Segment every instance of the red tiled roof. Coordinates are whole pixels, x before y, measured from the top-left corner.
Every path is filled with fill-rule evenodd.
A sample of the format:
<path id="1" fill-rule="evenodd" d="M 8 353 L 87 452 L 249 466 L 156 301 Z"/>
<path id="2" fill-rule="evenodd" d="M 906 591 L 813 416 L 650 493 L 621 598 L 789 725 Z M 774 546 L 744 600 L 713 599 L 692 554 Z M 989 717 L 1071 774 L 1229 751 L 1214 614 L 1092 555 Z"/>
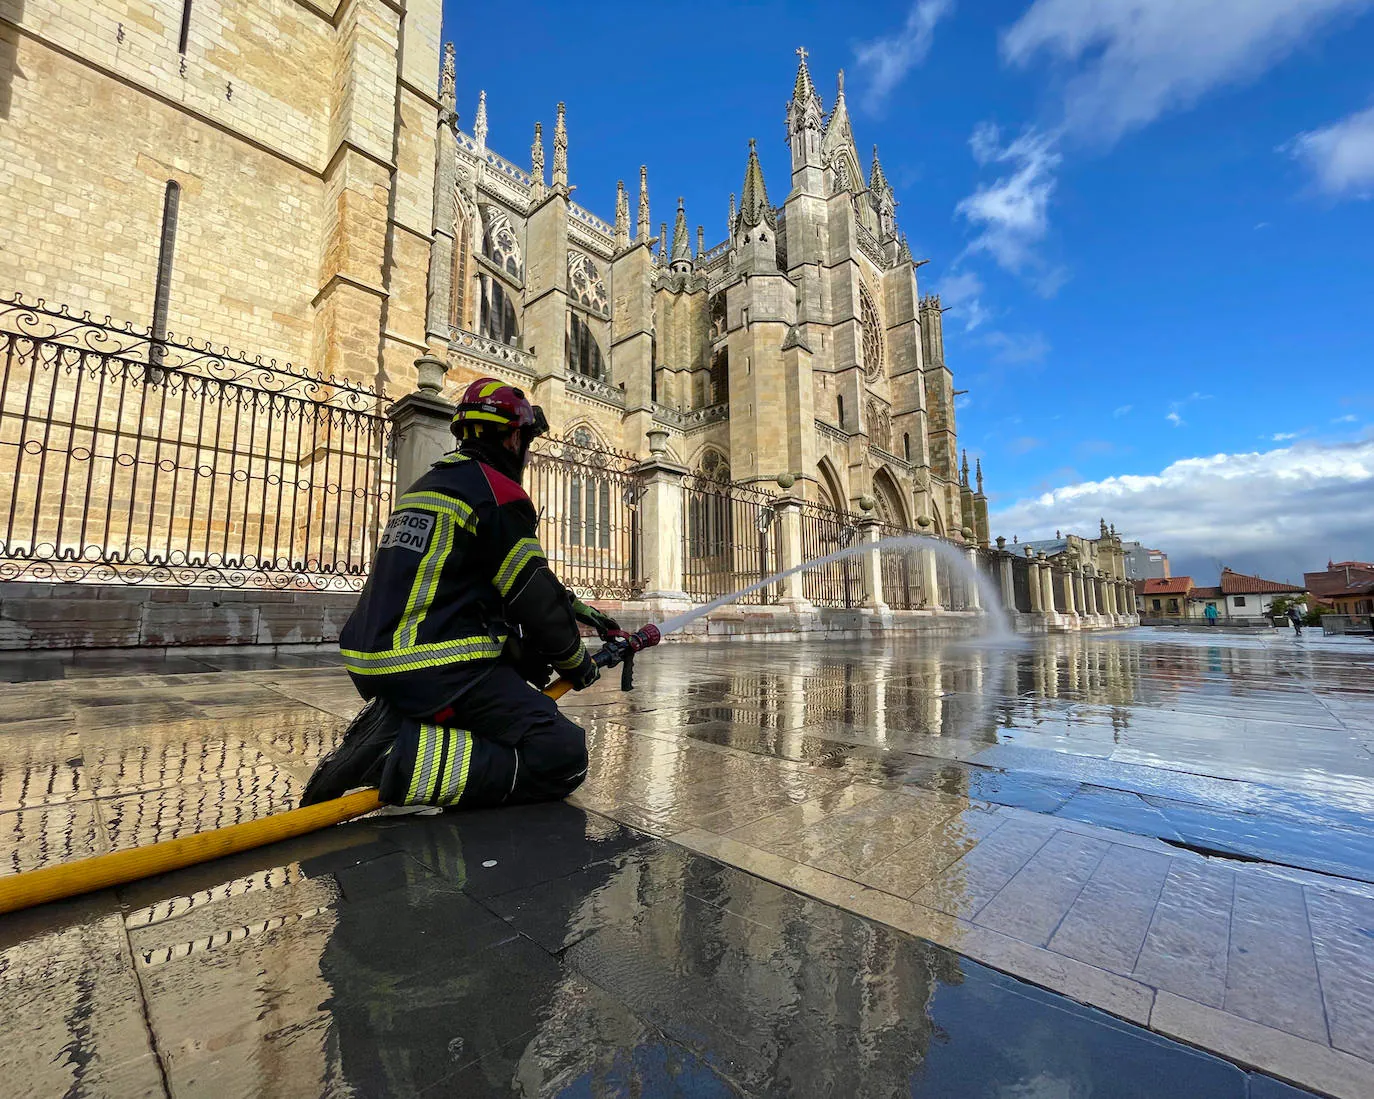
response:
<path id="1" fill-rule="evenodd" d="M 1290 583 L 1271 581 L 1259 577 L 1236 573 L 1229 569 L 1223 569 L 1220 580 L 1220 587 L 1225 595 L 1242 594 L 1271 594 L 1303 592 L 1304 588 Z"/>
<path id="2" fill-rule="evenodd" d="M 1191 577 L 1184 576 L 1169 578 L 1151 578 L 1144 581 L 1143 595 L 1175 595 L 1186 594 L 1193 587 Z"/>
<path id="3" fill-rule="evenodd" d="M 1347 586 L 1342 586 L 1336 590 L 1325 591 L 1321 593 L 1322 598 L 1337 597 L 1346 597 L 1357 596 L 1374 593 L 1374 578 L 1358 580 Z"/>
<path id="4" fill-rule="evenodd" d="M 1194 587 L 1189 594 L 1189 599 L 1200 600 L 1215 600 L 1223 597 L 1223 592 L 1221 587 Z"/>
<path id="5" fill-rule="evenodd" d="M 1374 566 L 1358 562 L 1342 562 L 1329 565 L 1327 571 L 1304 573 L 1304 581 L 1308 591 L 1317 596 L 1325 596 L 1346 590 L 1351 586 L 1374 578 Z"/>

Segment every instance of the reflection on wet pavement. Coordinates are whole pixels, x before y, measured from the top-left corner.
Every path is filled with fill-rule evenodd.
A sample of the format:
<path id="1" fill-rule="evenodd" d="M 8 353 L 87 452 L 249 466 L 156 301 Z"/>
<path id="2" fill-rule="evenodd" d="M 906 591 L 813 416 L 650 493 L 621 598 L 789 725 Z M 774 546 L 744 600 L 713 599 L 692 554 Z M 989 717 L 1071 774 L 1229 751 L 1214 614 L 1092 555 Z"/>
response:
<path id="1" fill-rule="evenodd" d="M 588 730 L 592 770 L 570 806 L 355 823 L 283 846 L 47 910 L 0 919 L 0 972 L 15 1008 L 0 1032 L 0 1068 L 35 1094 L 682 1094 L 1048 1094 L 1281 1096 L 1281 1085 L 1165 1039 L 1163 1034 L 1333 1095 L 1374 1096 L 1374 645 L 1239 639 L 1223 644 L 1137 632 L 1118 636 L 1058 637 L 1003 649 L 912 642 L 668 646 L 642 662 L 634 695 L 605 684 L 564 704 Z M 359 702 L 337 668 L 248 658 L 240 669 L 134 667 L 129 675 L 26 678 L 0 697 L 0 874 L 258 817 L 292 805 L 315 759 L 332 745 Z"/>

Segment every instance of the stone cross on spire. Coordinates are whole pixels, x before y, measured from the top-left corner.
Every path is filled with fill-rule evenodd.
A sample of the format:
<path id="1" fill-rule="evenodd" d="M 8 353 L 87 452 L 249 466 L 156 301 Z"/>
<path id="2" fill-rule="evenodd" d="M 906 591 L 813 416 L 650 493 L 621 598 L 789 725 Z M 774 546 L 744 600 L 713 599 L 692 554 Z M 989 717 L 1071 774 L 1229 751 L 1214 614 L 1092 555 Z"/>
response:
<path id="1" fill-rule="evenodd" d="M 800 58 L 803 65 L 805 64 L 806 59 L 809 55 L 809 52 L 803 47 L 799 47 L 794 51 Z"/>
<path id="2" fill-rule="evenodd" d="M 546 189 L 545 176 L 545 160 L 542 133 L 542 123 L 534 122 L 534 135 L 531 150 L 531 172 L 532 180 L 531 195 L 536 201 L 543 197 Z"/>
<path id="3" fill-rule="evenodd" d="M 565 103 L 558 102 L 554 135 L 553 178 L 552 183 L 554 188 L 566 191 L 568 187 L 567 148 L 567 137 L 565 119 Z"/>
<path id="4" fill-rule="evenodd" d="M 820 130 L 823 123 L 823 110 L 806 62 L 808 51 L 803 47 L 799 47 L 796 51 L 800 59 L 795 81 L 793 95 L 788 105 L 787 118 L 789 135 L 795 135 L 804 130 Z"/>
<path id="5" fill-rule="evenodd" d="M 614 240 L 617 251 L 623 250 L 629 246 L 629 209 L 628 194 L 623 180 L 618 180 L 617 188 L 616 210 L 614 232 Z"/>
<path id="6" fill-rule="evenodd" d="M 647 179 L 647 166 L 641 164 L 638 206 L 637 240 L 647 243 L 650 235 L 650 215 Z"/>

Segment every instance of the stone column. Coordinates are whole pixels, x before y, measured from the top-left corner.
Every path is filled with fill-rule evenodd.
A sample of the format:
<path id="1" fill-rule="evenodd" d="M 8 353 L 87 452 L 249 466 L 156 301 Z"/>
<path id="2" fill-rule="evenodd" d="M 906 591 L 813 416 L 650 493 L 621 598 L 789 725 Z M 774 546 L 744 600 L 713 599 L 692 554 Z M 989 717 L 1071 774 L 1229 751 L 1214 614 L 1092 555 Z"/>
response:
<path id="1" fill-rule="evenodd" d="M 1041 593 L 1042 611 L 1051 622 L 1055 621 L 1057 613 L 1054 595 L 1054 577 L 1053 570 L 1042 556 L 1037 559 L 1036 564 L 1039 571 L 1039 579 L 1041 586 Z"/>
<path id="2" fill-rule="evenodd" d="M 449 430 L 455 407 L 438 396 L 447 365 L 441 360 L 425 355 L 415 362 L 419 378 L 419 388 L 391 405 L 387 414 L 392 423 L 392 445 L 396 474 L 397 496 L 404 492 L 440 458 L 454 448 L 454 438 Z"/>
<path id="3" fill-rule="evenodd" d="M 942 610 L 939 576 L 939 559 L 934 549 L 922 549 L 917 551 L 918 567 L 920 571 L 922 586 L 925 598 L 924 609 L 938 612 Z"/>
<path id="4" fill-rule="evenodd" d="M 978 585 L 975 578 L 969 582 L 969 609 L 977 610 L 982 608 L 982 604 Z M 977 550 L 970 547 L 965 550 L 966 558 L 970 567 L 973 577 L 976 578 L 980 575 Z"/>
<path id="5" fill-rule="evenodd" d="M 1071 570 L 1068 577 L 1068 581 L 1070 585 L 1070 601 L 1072 608 L 1072 612 L 1081 617 L 1085 616 L 1085 598 L 1083 586 L 1083 577 L 1081 571 Z"/>
<path id="6" fill-rule="evenodd" d="M 775 523 L 779 530 L 780 570 L 794 569 L 803 563 L 800 500 L 791 496 L 783 496 L 775 505 Z M 813 610 L 811 603 L 804 597 L 803 574 L 798 572 L 781 580 L 782 590 L 782 604 L 796 611 Z"/>
<path id="7" fill-rule="evenodd" d="M 883 600 L 881 556 L 877 550 L 871 548 L 860 556 L 862 568 L 861 573 L 864 593 L 863 602 L 865 609 L 884 611 L 888 609 Z M 858 520 L 858 542 L 870 547 L 875 546 L 880 539 L 880 522 L 875 518 L 866 516 Z"/>
<path id="8" fill-rule="evenodd" d="M 1017 612 L 1014 584 L 1013 562 L 1010 554 L 1004 554 L 999 557 L 999 572 L 1002 601 L 1003 605 L 1010 615 Z"/>
<path id="9" fill-rule="evenodd" d="M 644 598 L 686 601 L 688 597 L 683 589 L 683 551 L 684 505 L 683 478 L 688 472 L 687 468 L 667 460 L 660 452 L 635 467 L 634 472 L 640 477 L 644 492 L 640 499 L 641 545 L 641 560 L 645 584 Z"/>
<path id="10" fill-rule="evenodd" d="M 1080 574 L 1080 582 L 1084 595 L 1085 613 L 1094 617 L 1098 614 L 1097 603 L 1096 580 L 1091 574 Z"/>

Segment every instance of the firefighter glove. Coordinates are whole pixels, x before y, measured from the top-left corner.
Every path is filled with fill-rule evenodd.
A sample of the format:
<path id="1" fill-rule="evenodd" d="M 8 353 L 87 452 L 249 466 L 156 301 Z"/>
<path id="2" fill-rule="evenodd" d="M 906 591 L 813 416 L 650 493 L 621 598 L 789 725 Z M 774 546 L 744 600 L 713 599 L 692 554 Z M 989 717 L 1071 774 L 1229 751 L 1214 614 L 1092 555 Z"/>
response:
<path id="1" fill-rule="evenodd" d="M 612 631 L 620 631 L 618 622 L 603 612 L 585 603 L 573 594 L 572 599 L 573 610 L 577 621 L 595 629 L 600 639 L 604 641 Z"/>

